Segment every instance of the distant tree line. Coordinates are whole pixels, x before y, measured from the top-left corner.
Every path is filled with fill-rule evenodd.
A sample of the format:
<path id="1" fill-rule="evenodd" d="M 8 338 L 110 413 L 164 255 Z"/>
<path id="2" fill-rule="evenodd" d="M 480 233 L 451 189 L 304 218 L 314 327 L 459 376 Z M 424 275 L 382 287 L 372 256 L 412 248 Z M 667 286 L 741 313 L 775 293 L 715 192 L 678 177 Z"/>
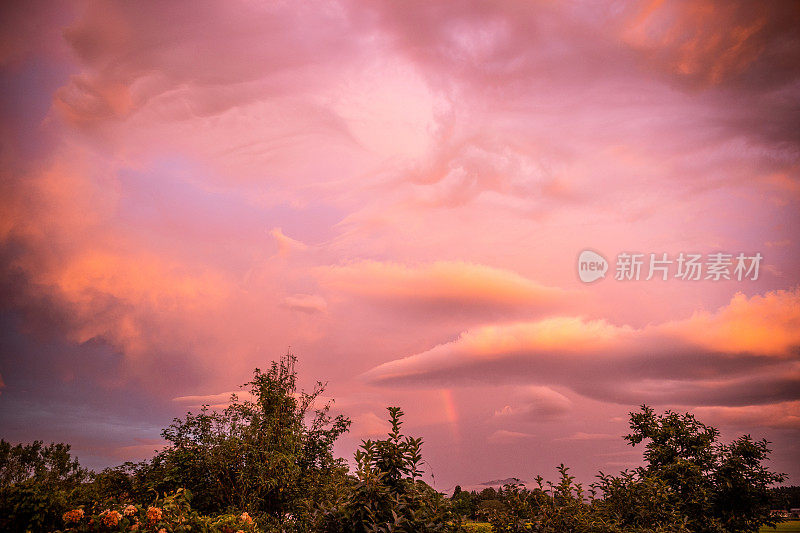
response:
<path id="1" fill-rule="evenodd" d="M 788 511 L 791 509 L 800 509 L 800 486 L 782 486 L 770 489 L 771 499 L 771 508 L 774 510 L 783 510 Z"/>
<path id="2" fill-rule="evenodd" d="M 770 453 L 767 442 L 745 435 L 728 444 L 718 442 L 719 431 L 698 421 L 693 415 L 670 412 L 659 414 L 646 405 L 630 415 L 629 444 L 643 447 L 645 466 L 615 475 L 599 473 L 596 482 L 587 486 L 576 482 L 565 465 L 558 466 L 558 479 L 551 483 L 538 476 L 532 488 L 513 483 L 472 493 L 457 489 L 449 499 L 420 479 L 423 474 L 422 439 L 402 434 L 403 412 L 398 406 L 388 408 L 391 430 L 385 439 L 363 441 L 354 456 L 356 467 L 351 473 L 345 460 L 334 456 L 333 444 L 350 426 L 349 418 L 330 414 L 330 404 L 316 405 L 325 387 L 319 381 L 310 393 L 298 391 L 294 356 L 287 353 L 263 372 L 257 369 L 247 387 L 251 400 L 233 396 L 225 410 L 215 411 L 205 407 L 176 420 L 161 433 L 170 444 L 148 461 L 124 464 L 95 473 L 82 468 L 64 444 L 13 444 L 0 440 L 0 530 L 4 531 L 301 532 L 339 533 L 468 531 L 470 519 L 489 522 L 494 532 L 692 533 L 755 532 L 762 526 L 778 523 L 769 509 L 798 507 L 799 487 L 772 487 L 786 479 L 765 465 Z"/>

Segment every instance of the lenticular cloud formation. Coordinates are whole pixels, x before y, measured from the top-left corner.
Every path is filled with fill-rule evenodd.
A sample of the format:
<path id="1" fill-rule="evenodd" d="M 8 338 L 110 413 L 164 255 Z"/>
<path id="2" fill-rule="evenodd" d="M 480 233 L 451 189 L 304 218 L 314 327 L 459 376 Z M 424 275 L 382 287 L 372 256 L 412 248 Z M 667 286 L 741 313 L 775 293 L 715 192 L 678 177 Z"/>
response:
<path id="1" fill-rule="evenodd" d="M 70 441 L 84 463 L 97 467 L 148 456 L 163 444 L 158 431 L 184 410 L 207 402 L 220 408 L 255 367 L 263 367 L 291 346 L 307 386 L 324 379 L 337 408 L 355 421 L 340 450 L 347 456 L 360 438 L 383 433 L 385 405 L 402 405 L 413 433 L 423 434 L 439 487 L 546 472 L 563 460 L 581 477 L 628 463 L 616 436 L 626 432 L 625 414 L 640 404 L 691 411 L 729 435 L 744 431 L 773 440 L 775 466 L 797 483 L 800 434 L 800 249 L 797 242 L 800 207 L 800 69 L 800 9 L 794 2 L 633 2 L 629 3 L 343 2 L 130 3 L 126 2 L 10 3 L 0 8 L 2 99 L 0 107 L 0 419 L 5 439 Z M 617 254 L 739 254 L 764 256 L 757 279 L 614 279 Z M 597 252 L 609 262 L 605 277 L 583 284 L 575 267 L 583 250 Z"/>

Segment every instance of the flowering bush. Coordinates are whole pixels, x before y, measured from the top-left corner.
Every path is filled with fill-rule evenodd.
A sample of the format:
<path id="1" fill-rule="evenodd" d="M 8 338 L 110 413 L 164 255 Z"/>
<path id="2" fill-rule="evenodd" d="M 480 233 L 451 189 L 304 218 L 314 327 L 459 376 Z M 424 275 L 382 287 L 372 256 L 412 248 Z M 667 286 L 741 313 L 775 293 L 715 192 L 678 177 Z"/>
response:
<path id="1" fill-rule="evenodd" d="M 225 514 L 213 517 L 204 516 L 192 509 L 189 502 L 191 495 L 188 491 L 180 489 L 148 506 L 131 504 L 123 505 L 118 509 L 108 508 L 96 513 L 88 513 L 82 508 L 73 509 L 63 514 L 64 527 L 63 532 L 123 532 L 166 533 L 201 532 L 216 533 L 256 533 L 260 531 L 251 516 L 246 512 L 239 514 Z"/>
<path id="2" fill-rule="evenodd" d="M 122 516 L 120 513 L 115 510 L 107 510 L 101 513 L 102 520 L 102 524 L 107 527 L 112 528 L 118 525 Z"/>
<path id="3" fill-rule="evenodd" d="M 64 522 L 68 523 L 75 522 L 79 522 L 83 518 L 85 514 L 83 509 L 75 509 L 64 513 L 63 518 Z"/>
<path id="4" fill-rule="evenodd" d="M 152 506 L 148 508 L 146 515 L 149 522 L 157 522 L 162 519 L 163 513 L 160 508 Z"/>

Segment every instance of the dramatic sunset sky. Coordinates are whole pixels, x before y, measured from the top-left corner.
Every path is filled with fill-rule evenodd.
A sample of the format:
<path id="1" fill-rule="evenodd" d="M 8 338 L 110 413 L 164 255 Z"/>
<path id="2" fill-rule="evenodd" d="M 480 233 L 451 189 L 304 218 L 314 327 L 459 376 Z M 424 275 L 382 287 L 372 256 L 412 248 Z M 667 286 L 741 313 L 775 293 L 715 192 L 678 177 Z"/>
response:
<path id="1" fill-rule="evenodd" d="M 386 433 L 386 405 L 400 405 L 407 414 L 406 430 L 425 439 L 424 454 L 440 490 L 511 476 L 552 478 L 563 461 L 583 480 L 639 464 L 641 449 L 624 445 L 628 413 L 642 403 L 694 413 L 730 439 L 744 433 L 773 441 L 773 467 L 800 484 L 800 6 L 797 2 L 596 2 L 380 1 L 4 2 L 0 16 L 0 437 L 13 441 L 69 441 L 82 463 L 95 468 L 148 457 L 163 444 L 159 432 L 174 418 L 205 403 L 220 406 L 252 373 L 292 347 L 304 388 L 323 379 L 336 410 L 353 418 L 352 430 L 336 447 L 347 458 L 361 439 Z M 623 252 L 763 255 L 758 280 L 664 280 L 615 281 L 614 260 Z M 587 285 L 578 280 L 576 259 L 583 249 L 597 250 L 612 263 L 607 278 Z"/>

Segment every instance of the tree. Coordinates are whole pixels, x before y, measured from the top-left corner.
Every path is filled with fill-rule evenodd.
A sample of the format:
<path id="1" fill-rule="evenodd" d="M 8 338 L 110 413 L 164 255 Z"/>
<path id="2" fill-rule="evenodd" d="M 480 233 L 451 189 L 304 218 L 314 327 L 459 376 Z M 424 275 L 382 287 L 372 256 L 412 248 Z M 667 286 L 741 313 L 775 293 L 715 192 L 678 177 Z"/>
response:
<path id="1" fill-rule="evenodd" d="M 47 530 L 55 530 L 61 523 L 61 516 L 67 505 L 88 478 L 88 471 L 80 466 L 77 460 L 70 456 L 70 445 L 58 443 L 45 444 L 41 441 L 35 441 L 30 444 L 21 444 L 13 445 L 4 440 L 0 440 L 0 530 L 6 531 Z"/>
<path id="2" fill-rule="evenodd" d="M 452 509 L 456 516 L 461 518 L 465 517 L 470 518 L 477 518 L 477 494 L 462 490 L 460 486 L 457 485 L 450 500 L 451 501 Z"/>
<path id="3" fill-rule="evenodd" d="M 332 447 L 339 436 L 348 430 L 351 421 L 340 415 L 333 418 L 330 414 L 330 402 L 317 409 L 314 405 L 326 386 L 319 381 L 311 393 L 297 392 L 296 357 L 288 352 L 266 372 L 256 369 L 252 380 L 242 387 L 248 387 L 252 400 L 242 400 L 233 395 L 229 406 L 219 413 L 204 406 L 199 414 L 188 413 L 184 419 L 176 419 L 161 435 L 172 444 L 153 459 L 149 476 L 159 493 L 184 487 L 196 494 L 192 504 L 204 513 L 213 513 L 234 509 L 263 517 L 271 523 L 289 526 L 303 521 L 314 501 L 328 497 L 328 490 L 335 478 L 344 476 L 347 468 L 343 460 L 334 458 Z"/>
<path id="4" fill-rule="evenodd" d="M 657 416 L 652 408 L 643 405 L 640 412 L 630 414 L 631 433 L 625 437 L 633 446 L 646 441 L 644 456 L 647 465 L 636 472 L 643 482 L 663 483 L 668 490 L 668 502 L 684 519 L 689 530 L 696 532 L 757 532 L 762 525 L 773 525 L 777 522 L 769 513 L 770 494 L 769 487 L 786 479 L 784 475 L 772 472 L 763 463 L 769 459 L 770 449 L 766 440 L 755 441 L 747 434 L 726 445 L 718 442 L 719 430 L 700 422 L 690 413 L 680 414 L 670 411 Z"/>
<path id="5" fill-rule="evenodd" d="M 770 489 L 771 499 L 770 507 L 773 509 L 779 509 L 788 510 L 792 508 L 800 508 L 800 486 L 783 486 Z"/>
<path id="6" fill-rule="evenodd" d="M 403 435 L 401 431 L 403 411 L 398 407 L 389 407 L 391 430 L 386 439 L 374 440 L 365 440 L 355 454 L 357 469 L 356 476 L 340 486 L 337 492 L 337 500 L 330 505 L 318 508 L 316 516 L 316 530 L 328 533 L 364 533 L 377 531 L 396 532 L 423 532 L 454 531 L 456 526 L 452 522 L 453 516 L 447 501 L 443 496 L 418 478 L 423 474 L 421 449 L 422 439 Z"/>
<path id="7" fill-rule="evenodd" d="M 784 476 L 770 471 L 762 462 L 768 458 L 770 452 L 767 440 L 754 441 L 750 435 L 743 435 L 728 445 L 720 446 L 718 466 L 715 472 L 713 481 L 716 488 L 713 504 L 723 528 L 728 531 L 758 531 L 762 525 L 774 525 L 774 521 L 770 520 L 770 510 L 772 501 L 771 486 L 784 480 Z"/>

